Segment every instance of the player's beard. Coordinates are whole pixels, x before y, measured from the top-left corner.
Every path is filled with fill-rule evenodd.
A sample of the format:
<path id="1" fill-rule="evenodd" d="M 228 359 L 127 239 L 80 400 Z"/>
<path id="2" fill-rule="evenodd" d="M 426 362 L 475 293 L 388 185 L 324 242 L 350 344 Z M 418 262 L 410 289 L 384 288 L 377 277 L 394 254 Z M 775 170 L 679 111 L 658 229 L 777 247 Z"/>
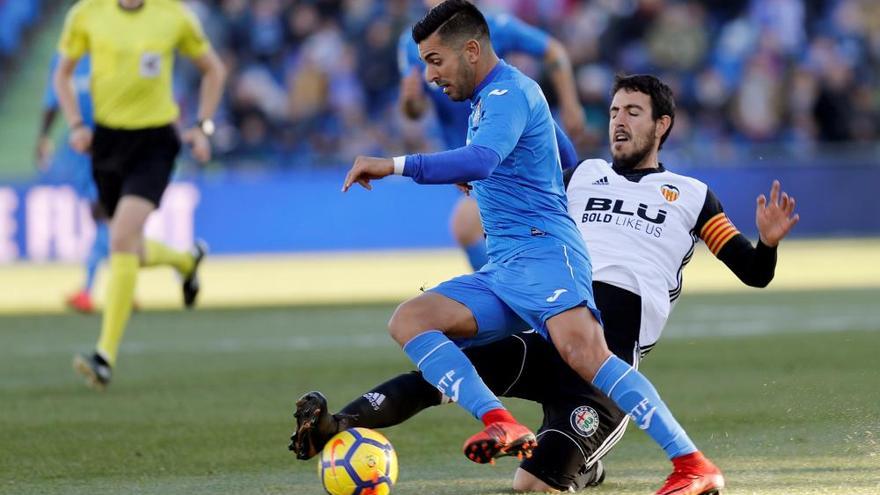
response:
<path id="1" fill-rule="evenodd" d="M 648 157 L 654 148 L 656 138 L 653 138 L 653 132 L 645 135 L 642 141 L 644 145 L 638 148 L 634 148 L 632 152 L 615 154 L 614 155 L 612 142 L 612 156 L 614 168 L 621 170 L 630 170 L 640 165 L 646 157 Z M 635 146 L 637 143 L 633 141 Z"/>
<path id="2" fill-rule="evenodd" d="M 453 101 L 465 101 L 471 97 L 474 89 L 474 70 L 466 61 L 463 54 L 460 54 L 458 62 L 459 66 L 456 76 L 454 86 L 457 90 L 455 94 L 448 94 L 449 98 Z"/>

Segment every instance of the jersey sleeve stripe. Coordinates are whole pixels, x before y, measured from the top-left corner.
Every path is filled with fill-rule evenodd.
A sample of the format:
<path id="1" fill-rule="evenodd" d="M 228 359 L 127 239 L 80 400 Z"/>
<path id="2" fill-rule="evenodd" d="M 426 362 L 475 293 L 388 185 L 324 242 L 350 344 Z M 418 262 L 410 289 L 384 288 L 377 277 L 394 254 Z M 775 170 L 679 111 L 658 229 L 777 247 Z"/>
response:
<path id="1" fill-rule="evenodd" d="M 733 230 L 731 231 L 722 238 L 718 240 L 716 249 L 712 253 L 717 255 L 717 254 L 731 239 L 740 233 L 737 229 L 733 228 Z"/>
<path id="2" fill-rule="evenodd" d="M 722 212 L 714 216 L 708 221 L 706 223 L 701 230 L 700 237 L 708 243 L 708 241 L 716 231 L 726 223 L 729 223 L 725 214 Z"/>
<path id="3" fill-rule="evenodd" d="M 740 232 L 728 221 L 724 227 L 720 229 L 707 241 L 707 245 L 712 253 L 717 255 L 718 251 L 732 238 Z"/>
<path id="4" fill-rule="evenodd" d="M 712 252 L 716 253 L 720 248 L 719 244 L 727 237 L 732 233 L 736 234 L 736 229 L 731 225 L 727 225 L 720 229 L 709 238 L 707 240 L 707 245 Z"/>
<path id="5" fill-rule="evenodd" d="M 729 219 L 723 212 L 720 212 L 707 221 L 701 232 L 701 236 L 705 243 L 712 253 L 716 255 L 725 244 L 739 232 Z"/>

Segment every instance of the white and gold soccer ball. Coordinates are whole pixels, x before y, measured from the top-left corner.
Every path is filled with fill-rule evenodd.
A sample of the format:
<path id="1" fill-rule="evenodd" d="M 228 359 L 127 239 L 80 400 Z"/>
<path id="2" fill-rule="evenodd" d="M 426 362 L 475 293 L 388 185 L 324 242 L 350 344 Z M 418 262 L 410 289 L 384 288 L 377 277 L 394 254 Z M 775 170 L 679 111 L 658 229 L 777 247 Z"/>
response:
<path id="1" fill-rule="evenodd" d="M 318 474 L 327 493 L 331 495 L 387 495 L 396 481 L 398 473 L 397 457 L 393 446 L 382 434 L 366 428 L 356 427 L 339 433 L 330 439 L 325 445 L 318 463 Z"/>

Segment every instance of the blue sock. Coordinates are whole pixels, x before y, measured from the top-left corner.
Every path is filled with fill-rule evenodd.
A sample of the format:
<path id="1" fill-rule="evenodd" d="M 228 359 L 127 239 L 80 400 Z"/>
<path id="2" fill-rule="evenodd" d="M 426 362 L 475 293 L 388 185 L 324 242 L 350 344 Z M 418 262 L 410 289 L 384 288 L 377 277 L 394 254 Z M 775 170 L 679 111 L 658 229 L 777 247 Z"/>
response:
<path id="1" fill-rule="evenodd" d="M 477 271 L 485 265 L 488 261 L 487 249 L 485 240 L 483 239 L 478 240 L 478 241 L 463 248 L 467 256 L 468 260 L 474 271 Z"/>
<path id="2" fill-rule="evenodd" d="M 86 261 L 86 276 L 85 291 L 91 292 L 95 279 L 97 269 L 102 260 L 107 257 L 109 249 L 109 230 L 106 222 L 100 221 L 96 223 L 95 238 L 88 257 Z"/>
<path id="3" fill-rule="evenodd" d="M 478 419 L 492 409 L 503 408 L 502 404 L 484 383 L 469 360 L 458 347 L 441 332 L 436 329 L 421 334 L 412 339 L 403 347 L 404 351 L 422 372 L 425 379 Z"/>
<path id="4" fill-rule="evenodd" d="M 639 428 L 645 430 L 652 439 L 661 446 L 670 459 L 697 451 L 695 444 L 691 441 L 684 430 L 661 399 L 652 384 L 640 373 L 625 362 L 615 356 L 611 356 L 601 367 L 594 378 L 593 384 L 611 398 L 625 412 L 631 416 Z"/>

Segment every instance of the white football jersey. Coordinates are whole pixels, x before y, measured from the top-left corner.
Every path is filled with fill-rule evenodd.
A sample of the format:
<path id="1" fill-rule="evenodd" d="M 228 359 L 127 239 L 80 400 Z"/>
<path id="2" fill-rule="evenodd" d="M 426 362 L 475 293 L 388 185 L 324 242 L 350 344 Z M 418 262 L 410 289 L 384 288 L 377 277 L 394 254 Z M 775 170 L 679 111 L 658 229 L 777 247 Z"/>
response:
<path id="1" fill-rule="evenodd" d="M 707 185 L 698 180 L 666 171 L 644 175 L 639 182 L 633 182 L 616 173 L 605 160 L 591 159 L 583 161 L 574 172 L 567 188 L 569 213 L 578 225 L 586 243 L 593 267 L 593 280 L 607 283 L 640 295 L 643 303 L 639 344 L 643 354 L 650 350 L 658 339 L 682 287 L 682 269 L 690 261 L 699 233 L 694 230 L 707 198 Z"/>

